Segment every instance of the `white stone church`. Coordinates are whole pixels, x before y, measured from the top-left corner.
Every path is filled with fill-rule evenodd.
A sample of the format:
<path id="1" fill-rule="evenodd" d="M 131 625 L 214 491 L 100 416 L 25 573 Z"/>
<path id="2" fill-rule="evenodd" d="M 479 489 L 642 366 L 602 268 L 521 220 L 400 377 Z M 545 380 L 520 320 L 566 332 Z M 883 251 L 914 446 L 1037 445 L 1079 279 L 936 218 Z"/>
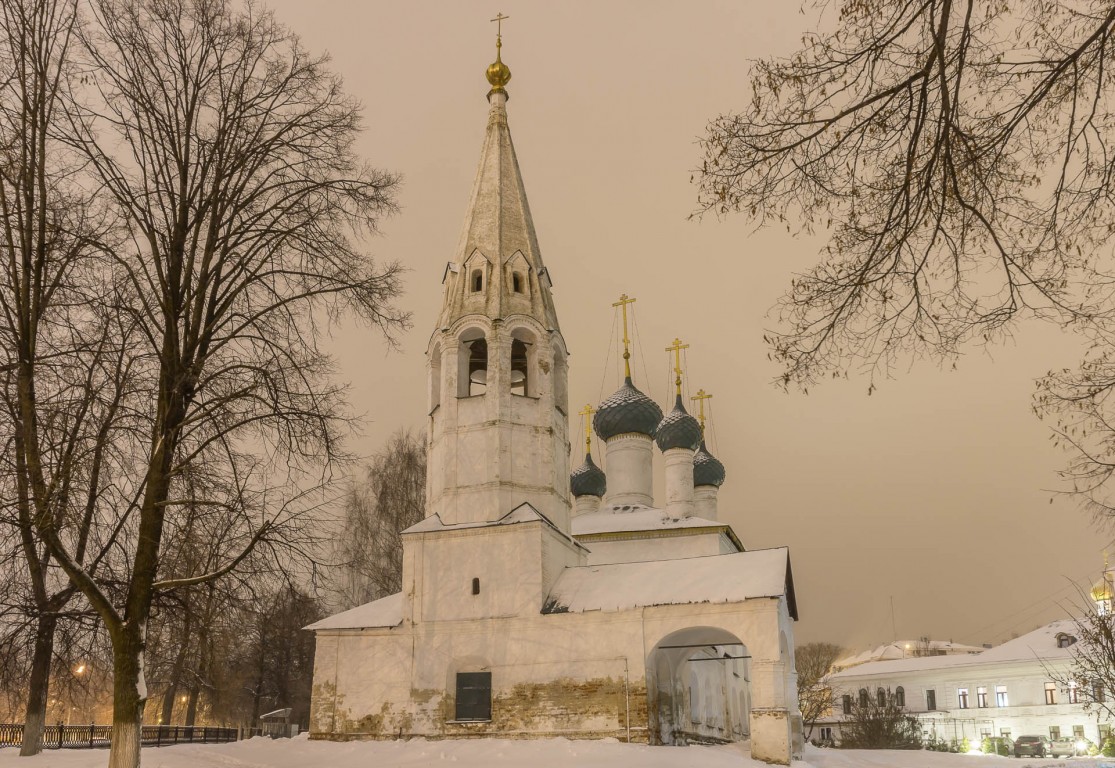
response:
<path id="1" fill-rule="evenodd" d="M 680 395 L 668 416 L 630 380 L 598 407 L 592 425 L 606 447 L 602 471 L 590 458 L 570 474 L 567 354 L 510 134 L 506 111 L 509 71 L 502 61 L 489 66 L 489 113 L 483 149 L 460 244 L 444 275 L 444 303 L 428 347 L 429 388 L 427 518 L 404 533 L 402 592 L 318 621 L 310 737 L 324 739 L 423 737 L 608 737 L 655 744 L 749 740 L 754 758 L 787 765 L 801 747 L 792 633 L 797 611 L 788 549 L 746 550 L 730 527 L 718 521 L 717 494 L 725 469 L 704 447 L 701 424 L 685 412 Z M 652 462 L 655 445 L 665 455 L 665 505 L 654 503 Z"/>

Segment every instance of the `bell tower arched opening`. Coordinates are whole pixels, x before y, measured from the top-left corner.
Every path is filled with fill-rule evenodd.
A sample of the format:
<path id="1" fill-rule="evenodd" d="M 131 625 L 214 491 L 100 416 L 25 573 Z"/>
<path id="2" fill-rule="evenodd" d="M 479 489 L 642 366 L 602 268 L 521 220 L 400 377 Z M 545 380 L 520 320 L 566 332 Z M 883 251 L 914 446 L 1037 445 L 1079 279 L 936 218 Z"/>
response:
<path id="1" fill-rule="evenodd" d="M 460 336 L 459 364 L 457 396 L 462 398 L 483 395 L 487 391 L 489 363 L 489 351 L 486 337 L 481 329 L 470 329 Z"/>

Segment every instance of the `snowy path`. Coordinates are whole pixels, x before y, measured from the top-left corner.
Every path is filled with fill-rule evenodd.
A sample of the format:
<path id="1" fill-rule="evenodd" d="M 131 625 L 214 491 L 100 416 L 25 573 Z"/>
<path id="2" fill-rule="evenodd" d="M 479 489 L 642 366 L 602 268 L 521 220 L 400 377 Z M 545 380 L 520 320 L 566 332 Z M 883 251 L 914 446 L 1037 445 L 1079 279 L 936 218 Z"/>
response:
<path id="1" fill-rule="evenodd" d="M 369 768 L 420 768 L 428 766 L 451 768 L 740 768 L 767 768 L 766 764 L 751 760 L 739 746 L 670 748 L 628 745 L 612 741 L 572 741 L 558 739 L 536 741 L 480 740 L 385 742 L 311 742 L 303 736 L 293 740 L 253 739 L 249 741 L 220 745 L 186 745 L 142 750 L 143 768 Z M 1115 767 L 1113 759 L 1076 759 L 1018 760 L 978 755 L 957 755 L 918 751 L 808 750 L 805 762 L 794 762 L 794 768 L 1102 768 Z M 107 750 L 48 751 L 33 759 L 20 759 L 16 749 L 1 749 L 0 768 L 99 768 L 107 763 Z"/>

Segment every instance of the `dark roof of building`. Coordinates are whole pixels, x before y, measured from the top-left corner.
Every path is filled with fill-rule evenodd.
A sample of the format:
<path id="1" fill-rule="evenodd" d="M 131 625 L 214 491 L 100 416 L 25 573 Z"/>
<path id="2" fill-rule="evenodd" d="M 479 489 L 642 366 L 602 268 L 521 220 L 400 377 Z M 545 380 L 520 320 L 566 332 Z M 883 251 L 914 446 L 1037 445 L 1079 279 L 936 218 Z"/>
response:
<path id="1" fill-rule="evenodd" d="M 685 411 L 681 395 L 678 394 L 673 408 L 657 426 L 655 439 L 661 451 L 665 451 L 674 448 L 687 448 L 695 451 L 702 442 L 702 432 L 699 422 Z"/>
<path id="2" fill-rule="evenodd" d="M 587 496 L 603 497 L 606 491 L 606 475 L 593 461 L 591 454 L 586 454 L 584 463 L 572 471 L 570 476 L 571 492 L 574 497 Z"/>
<path id="3" fill-rule="evenodd" d="M 709 452 L 703 440 L 694 456 L 694 487 L 704 485 L 719 487 L 725 481 L 726 475 L 724 465 Z"/>

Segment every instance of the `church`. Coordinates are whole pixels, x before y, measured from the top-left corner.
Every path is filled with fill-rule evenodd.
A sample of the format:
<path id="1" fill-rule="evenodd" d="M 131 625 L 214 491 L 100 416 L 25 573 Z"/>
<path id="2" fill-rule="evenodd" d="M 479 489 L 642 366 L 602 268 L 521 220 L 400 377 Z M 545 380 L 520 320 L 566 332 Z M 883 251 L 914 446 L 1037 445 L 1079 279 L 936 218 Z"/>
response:
<path id="1" fill-rule="evenodd" d="M 584 462 L 571 472 L 567 352 L 508 126 L 508 67 L 501 61 L 498 37 L 496 61 L 487 69 L 489 111 L 483 148 L 460 242 L 443 275 L 443 305 L 427 349 L 428 382 L 426 518 L 403 533 L 403 591 L 312 624 L 316 645 L 310 731 L 318 739 L 607 737 L 661 745 L 749 741 L 753 758 L 784 765 L 801 752 L 801 720 L 797 705 L 793 631 L 797 610 L 788 548 L 746 551 L 731 527 L 718 520 L 717 498 L 726 470 L 704 445 L 703 423 L 686 412 L 677 364 L 677 396 L 669 413 L 635 387 L 625 321 L 625 383 L 591 413 L 593 430 L 604 445 L 602 467 L 594 463 L 587 429 Z M 665 472 L 665 503 L 654 500 L 654 450 L 661 451 Z"/>

